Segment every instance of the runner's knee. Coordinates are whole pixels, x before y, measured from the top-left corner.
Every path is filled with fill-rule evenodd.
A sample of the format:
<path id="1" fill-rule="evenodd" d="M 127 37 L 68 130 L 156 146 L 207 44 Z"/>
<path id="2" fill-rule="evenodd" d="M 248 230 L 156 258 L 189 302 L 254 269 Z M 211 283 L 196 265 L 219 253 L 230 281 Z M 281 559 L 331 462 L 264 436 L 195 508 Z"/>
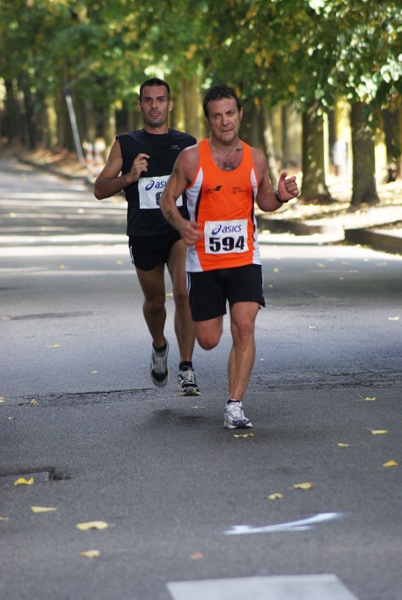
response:
<path id="1" fill-rule="evenodd" d="M 197 340 L 202 349 L 206 350 L 210 350 L 214 348 L 218 345 L 219 341 L 220 338 L 217 339 L 211 336 L 201 335 L 197 334 Z"/>
<path id="2" fill-rule="evenodd" d="M 165 296 L 163 295 L 157 295 L 159 296 L 150 297 L 145 299 L 144 304 L 144 309 L 148 311 L 150 313 L 155 314 L 159 312 L 164 309 L 165 303 Z"/>

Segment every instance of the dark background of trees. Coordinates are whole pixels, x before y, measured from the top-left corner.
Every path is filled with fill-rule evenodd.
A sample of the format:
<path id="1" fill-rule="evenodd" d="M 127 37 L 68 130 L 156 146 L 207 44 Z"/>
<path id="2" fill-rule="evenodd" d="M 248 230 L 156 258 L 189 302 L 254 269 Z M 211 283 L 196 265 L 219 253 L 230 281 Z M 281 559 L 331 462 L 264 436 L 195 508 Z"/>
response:
<path id="1" fill-rule="evenodd" d="M 402 13 L 400 0 L 273 0 L 164 0 L 143 2 L 122 0 L 0 0 L 0 79 L 3 98 L 0 118 L 2 143 L 21 143 L 33 149 L 39 147 L 75 149 L 65 97 L 71 94 L 81 140 L 84 145 L 102 139 L 107 152 L 116 133 L 141 126 L 136 106 L 140 82 L 151 76 L 161 76 L 169 81 L 175 103 L 171 126 L 191 132 L 199 139 L 206 136 L 201 107 L 203 94 L 210 85 L 225 82 L 235 87 L 244 103 L 245 114 L 242 138 L 265 149 L 269 159 L 271 178 L 275 184 L 277 168 L 302 167 L 302 194 L 305 202 L 331 200 L 325 180 L 325 128 L 329 128 L 330 143 L 336 142 L 340 132 L 335 128 L 338 102 L 348 103 L 351 135 L 349 153 L 353 153 L 353 190 L 351 204 L 355 209 L 363 202 L 378 202 L 375 177 L 374 146 L 376 131 L 385 130 L 388 163 L 400 174 L 402 73 Z M 295 129 L 300 126 L 301 148 L 295 148 Z M 280 127 L 280 141 L 273 133 Z M 298 121 L 293 117 L 296 109 L 300 115 Z"/>

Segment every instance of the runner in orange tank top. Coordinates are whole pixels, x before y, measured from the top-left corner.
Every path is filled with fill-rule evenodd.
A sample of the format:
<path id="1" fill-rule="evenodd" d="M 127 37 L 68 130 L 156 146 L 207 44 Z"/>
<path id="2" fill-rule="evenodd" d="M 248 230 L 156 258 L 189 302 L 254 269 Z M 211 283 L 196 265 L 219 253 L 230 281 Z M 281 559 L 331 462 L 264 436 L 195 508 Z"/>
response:
<path id="1" fill-rule="evenodd" d="M 187 263 L 187 271 L 203 271 L 220 268 L 231 268 L 251 264 L 260 264 L 254 212 L 254 201 L 258 188 L 258 182 L 250 146 L 242 142 L 242 161 L 236 169 L 229 171 L 222 170 L 214 162 L 209 146 L 209 139 L 199 143 L 199 167 L 194 182 L 186 190 L 189 213 L 194 217 L 204 235 L 196 243 L 194 247 L 188 250 Z"/>
<path id="2" fill-rule="evenodd" d="M 267 158 L 260 149 L 250 147 L 239 139 L 239 131 L 243 110 L 234 89 L 224 85 L 211 87 L 204 99 L 204 114 L 211 131 L 211 137 L 180 153 L 161 199 L 161 209 L 168 222 L 178 230 L 187 246 L 186 265 L 191 312 L 195 323 L 197 340 L 202 348 L 208 350 L 217 346 L 223 332 L 223 317 L 229 302 L 232 346 L 228 361 L 229 383 L 229 395 L 224 412 L 224 426 L 230 429 L 251 428 L 251 422 L 245 417 L 242 403 L 255 359 L 254 326 L 259 307 L 265 305 L 262 289 L 262 273 L 258 250 L 257 230 L 254 219 L 254 201 L 262 211 L 272 212 L 300 193 L 295 176 L 287 178 L 286 172 L 281 174 L 276 191 L 269 181 Z M 177 208 L 176 199 L 186 191 L 190 220 L 184 219 Z"/>

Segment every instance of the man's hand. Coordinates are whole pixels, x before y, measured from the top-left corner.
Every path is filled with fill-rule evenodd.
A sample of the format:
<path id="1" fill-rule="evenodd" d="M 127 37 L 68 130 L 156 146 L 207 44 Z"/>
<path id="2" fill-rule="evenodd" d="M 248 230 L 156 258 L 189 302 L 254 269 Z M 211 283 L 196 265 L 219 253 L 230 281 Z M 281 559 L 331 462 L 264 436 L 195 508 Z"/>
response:
<path id="1" fill-rule="evenodd" d="M 203 237 L 202 233 L 199 229 L 199 224 L 193 221 L 185 220 L 180 229 L 180 233 L 183 240 L 187 246 L 193 246 L 197 241 Z"/>
<path id="2" fill-rule="evenodd" d="M 110 197 L 121 191 L 132 183 L 138 181 L 142 172 L 147 171 L 149 155 L 142 153 L 138 154 L 134 161 L 130 170 L 123 175 L 119 175 L 123 165 L 123 160 L 119 141 L 116 139 L 112 146 L 106 165 L 98 176 L 95 182 L 94 193 L 95 197 L 99 200 Z"/>
<path id="3" fill-rule="evenodd" d="M 300 193 L 296 180 L 296 176 L 293 176 L 286 179 L 287 173 L 283 172 L 280 176 L 278 183 L 278 193 L 280 200 L 287 201 L 295 197 L 297 197 Z"/>
<path id="4" fill-rule="evenodd" d="M 130 179 L 135 182 L 140 178 L 141 173 L 148 170 L 148 164 L 147 159 L 150 159 L 149 155 L 140 152 L 134 160 L 131 168 L 129 173 L 130 175 Z"/>

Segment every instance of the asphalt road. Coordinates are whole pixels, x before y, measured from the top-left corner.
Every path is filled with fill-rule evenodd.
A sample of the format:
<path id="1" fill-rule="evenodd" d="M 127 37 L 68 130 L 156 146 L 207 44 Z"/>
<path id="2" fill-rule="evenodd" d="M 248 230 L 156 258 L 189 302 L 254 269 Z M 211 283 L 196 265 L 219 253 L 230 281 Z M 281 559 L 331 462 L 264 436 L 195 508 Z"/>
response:
<path id="1" fill-rule="evenodd" d="M 142 316 L 142 296 L 125 244 L 125 202 L 119 197 L 99 204 L 81 181 L 67 181 L 5 159 L 0 159 L 1 386 L 0 419 L 0 598 L 7 600 L 302 600 L 400 600 L 402 583 L 402 454 L 401 435 L 402 297 L 401 258 L 358 247 L 326 244 L 325 236 L 310 238 L 263 234 L 261 240 L 267 307 L 257 316 L 257 358 L 244 403 L 246 415 L 253 421 L 253 436 L 243 437 L 222 427 L 227 386 L 226 363 L 230 345 L 228 322 L 220 346 L 207 353 L 196 347 L 194 361 L 202 397 L 182 399 L 175 388 L 178 357 L 173 331 L 173 300 L 168 296 L 167 336 L 171 343 L 171 379 L 166 389 L 154 389 L 149 379 L 150 340 Z M 94 521 L 108 524 L 104 529 L 79 530 L 75 525 Z M 32 478 L 32 485 L 14 485 L 18 477 Z M 80 554 L 93 549 L 100 554 L 90 559 Z M 34 513 L 35 505 L 57 510 Z M 293 487 L 303 483 L 314 484 L 307 490 Z"/>

